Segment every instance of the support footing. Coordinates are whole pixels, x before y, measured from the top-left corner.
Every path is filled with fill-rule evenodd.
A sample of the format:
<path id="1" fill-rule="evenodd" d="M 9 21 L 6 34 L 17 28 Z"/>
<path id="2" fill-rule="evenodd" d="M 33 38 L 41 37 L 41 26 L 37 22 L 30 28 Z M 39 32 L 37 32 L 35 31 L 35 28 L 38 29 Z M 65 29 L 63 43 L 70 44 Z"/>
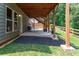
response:
<path id="1" fill-rule="evenodd" d="M 60 45 L 63 50 L 66 51 L 74 51 L 76 49 L 72 47 L 73 46 L 68 47 L 65 45 Z"/>

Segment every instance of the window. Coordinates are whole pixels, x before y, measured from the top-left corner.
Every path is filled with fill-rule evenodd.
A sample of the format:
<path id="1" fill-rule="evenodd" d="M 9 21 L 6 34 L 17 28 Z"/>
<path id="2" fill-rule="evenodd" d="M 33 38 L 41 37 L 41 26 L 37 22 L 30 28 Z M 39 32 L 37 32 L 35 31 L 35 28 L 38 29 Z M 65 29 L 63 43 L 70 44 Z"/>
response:
<path id="1" fill-rule="evenodd" d="M 7 9 L 7 19 L 13 20 L 12 19 L 12 10 L 8 8 Z"/>
<path id="2" fill-rule="evenodd" d="M 12 30 L 12 10 L 7 7 L 7 32 L 13 31 Z"/>
<path id="3" fill-rule="evenodd" d="M 15 32 L 18 28 L 18 23 L 17 19 L 18 19 L 17 15 L 18 15 L 15 11 L 14 13 L 14 30 Z"/>
<path id="4" fill-rule="evenodd" d="M 18 20 L 17 22 L 18 18 L 17 14 L 18 15 L 15 11 L 14 11 L 11 9 L 7 7 L 7 17 L 6 17 L 7 19 L 6 23 L 7 21 L 7 32 L 12 32 L 13 30 L 13 32 L 18 30 Z M 14 27 L 13 28 L 13 26 L 14 26 Z"/>

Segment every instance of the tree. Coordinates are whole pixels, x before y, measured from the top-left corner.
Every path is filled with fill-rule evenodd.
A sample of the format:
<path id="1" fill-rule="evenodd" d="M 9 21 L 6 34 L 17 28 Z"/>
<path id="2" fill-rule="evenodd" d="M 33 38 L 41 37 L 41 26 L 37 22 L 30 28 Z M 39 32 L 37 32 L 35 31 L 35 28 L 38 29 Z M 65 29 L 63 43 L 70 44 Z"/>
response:
<path id="1" fill-rule="evenodd" d="M 79 4 L 78 3 L 74 4 L 75 3 L 71 4 L 70 5 L 70 27 L 72 28 L 79 29 Z M 59 26 L 65 26 L 65 5 L 66 4 L 63 3 L 59 4 L 59 5 L 57 9 L 54 14 L 55 14 L 56 18 L 56 25 Z M 51 17 L 50 15 L 51 23 L 54 23 L 52 22 L 53 18 L 53 14 Z"/>

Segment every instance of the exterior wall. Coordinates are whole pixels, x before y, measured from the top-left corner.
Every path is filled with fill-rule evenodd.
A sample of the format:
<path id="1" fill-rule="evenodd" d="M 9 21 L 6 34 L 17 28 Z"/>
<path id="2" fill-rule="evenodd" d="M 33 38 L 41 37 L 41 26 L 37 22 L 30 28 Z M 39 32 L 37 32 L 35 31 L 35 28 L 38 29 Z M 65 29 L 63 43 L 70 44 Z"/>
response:
<path id="1" fill-rule="evenodd" d="M 6 38 L 10 38 L 11 36 L 11 38 L 20 34 L 19 33 L 18 31 L 16 32 L 14 32 L 6 33 L 6 27 L 7 29 L 6 24 L 6 6 L 7 6 L 18 13 L 18 14 L 22 15 L 23 28 L 23 32 L 27 30 L 24 29 L 26 29 L 28 18 L 23 12 L 17 5 L 13 3 L 9 3 L 5 4 L 4 3 L 0 3 L 0 42 L 7 40 Z M 19 18 L 18 17 L 18 22 L 19 22 Z M 20 24 L 21 23 L 19 23 L 19 24 Z"/>
<path id="2" fill-rule="evenodd" d="M 25 13 L 15 4 L 13 3 L 10 3 L 6 4 L 6 5 L 16 11 L 17 13 L 22 15 L 22 17 L 23 21 L 22 19 L 23 25 L 23 32 L 27 31 L 26 30 L 28 18 L 29 17 L 25 15 L 27 14 L 23 14 Z"/>
<path id="3" fill-rule="evenodd" d="M 5 4 L 0 3 L 0 40 L 3 39 L 4 39 L 5 35 L 5 13 L 6 7 L 5 9 Z"/>

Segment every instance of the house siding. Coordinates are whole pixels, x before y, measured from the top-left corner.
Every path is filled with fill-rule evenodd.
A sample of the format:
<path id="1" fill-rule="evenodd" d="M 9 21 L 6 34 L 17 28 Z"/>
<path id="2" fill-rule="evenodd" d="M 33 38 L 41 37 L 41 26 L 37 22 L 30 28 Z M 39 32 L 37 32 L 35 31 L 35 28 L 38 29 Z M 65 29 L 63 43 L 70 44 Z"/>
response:
<path id="1" fill-rule="evenodd" d="M 19 33 L 19 28 L 18 31 L 7 33 L 6 32 L 6 14 L 7 10 L 6 12 L 6 6 L 7 6 L 18 13 L 18 14 L 22 15 L 23 28 L 23 32 L 27 31 L 26 30 L 26 28 L 27 24 L 26 24 L 28 20 L 28 15 L 27 17 L 25 13 L 24 15 L 24 13 L 15 3 L 11 3 L 3 4 L 5 3 L 0 3 L 0 42 L 3 40 L 7 40 L 4 38 L 8 37 L 6 38 L 10 37 L 14 37 L 14 35 L 18 35 Z M 20 24 L 19 21 L 20 22 L 18 18 L 18 23 L 19 24 Z M 20 25 L 17 26 L 19 27 Z"/>
<path id="2" fill-rule="evenodd" d="M 0 40 L 3 39 L 4 39 L 5 35 L 5 10 L 6 12 L 5 4 L 1 3 L 0 4 Z"/>

